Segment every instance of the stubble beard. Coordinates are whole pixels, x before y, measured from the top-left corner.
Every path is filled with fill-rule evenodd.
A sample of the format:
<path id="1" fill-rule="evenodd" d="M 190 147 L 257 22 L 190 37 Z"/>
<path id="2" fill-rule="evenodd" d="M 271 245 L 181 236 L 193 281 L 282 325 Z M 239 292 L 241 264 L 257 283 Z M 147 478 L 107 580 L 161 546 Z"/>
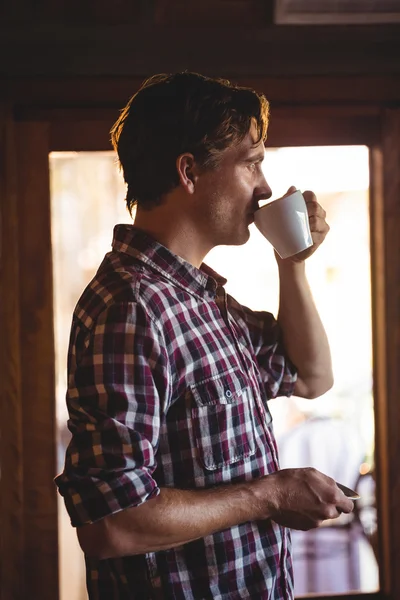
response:
<path id="1" fill-rule="evenodd" d="M 250 234 L 249 225 L 244 217 L 240 219 L 230 212 L 230 199 L 226 199 L 223 203 L 217 191 L 212 194 L 216 202 L 211 203 L 210 209 L 205 222 L 205 234 L 211 234 L 212 242 L 215 246 L 223 245 L 232 246 L 243 245 L 249 240 Z"/>

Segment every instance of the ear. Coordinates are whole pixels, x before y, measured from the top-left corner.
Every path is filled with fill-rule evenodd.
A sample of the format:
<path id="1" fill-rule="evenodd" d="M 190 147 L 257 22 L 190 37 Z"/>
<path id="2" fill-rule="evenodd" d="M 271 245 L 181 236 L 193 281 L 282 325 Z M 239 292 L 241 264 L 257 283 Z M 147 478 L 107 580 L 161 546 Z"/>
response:
<path id="1" fill-rule="evenodd" d="M 193 155 L 189 153 L 186 153 L 179 156 L 176 160 L 176 164 L 177 172 L 179 177 L 180 183 L 183 187 L 187 193 L 192 194 L 194 193 L 197 177 L 196 172 L 196 163 Z"/>

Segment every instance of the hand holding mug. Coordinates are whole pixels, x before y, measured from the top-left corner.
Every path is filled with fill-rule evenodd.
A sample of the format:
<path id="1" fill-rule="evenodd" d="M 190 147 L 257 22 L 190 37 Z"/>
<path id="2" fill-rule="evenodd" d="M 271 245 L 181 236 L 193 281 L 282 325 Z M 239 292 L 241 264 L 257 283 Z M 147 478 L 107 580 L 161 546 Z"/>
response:
<path id="1" fill-rule="evenodd" d="M 322 242 L 329 231 L 329 227 L 325 220 L 326 213 L 318 203 L 314 193 L 310 191 L 301 192 L 292 186 L 284 196 L 267 204 L 258 210 L 255 215 L 255 224 L 260 231 L 272 245 L 281 259 L 289 259 L 293 262 L 300 262 L 311 256 Z"/>
<path id="2" fill-rule="evenodd" d="M 303 261 L 313 254 L 317 248 L 321 245 L 330 229 L 329 225 L 326 221 L 326 212 L 318 202 L 316 196 L 313 192 L 308 190 L 303 192 L 303 196 L 307 207 L 309 225 L 313 243 L 310 247 L 299 253 L 291 257 L 291 260 L 295 262 L 299 262 Z"/>

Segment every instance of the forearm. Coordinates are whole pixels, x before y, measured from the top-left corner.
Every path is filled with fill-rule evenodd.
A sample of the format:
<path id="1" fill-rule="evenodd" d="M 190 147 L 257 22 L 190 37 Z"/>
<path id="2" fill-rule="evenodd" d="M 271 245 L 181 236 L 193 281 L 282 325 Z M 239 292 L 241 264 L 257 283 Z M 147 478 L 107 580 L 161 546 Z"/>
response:
<path id="1" fill-rule="evenodd" d="M 206 490 L 183 490 L 163 488 L 158 496 L 137 507 L 132 507 L 105 518 L 96 523 L 78 528 L 77 532 L 81 546 L 85 553 L 101 559 L 145 553 L 175 547 L 250 520 L 256 520 L 270 516 L 265 502 L 260 499 L 259 481 L 222 486 Z"/>
<path id="2" fill-rule="evenodd" d="M 312 398 L 324 393 L 333 385 L 333 378 L 330 349 L 326 333 L 314 302 L 306 276 L 304 263 L 285 263 L 281 261 L 278 265 L 280 277 L 280 303 L 278 319 L 282 330 L 285 347 L 289 357 L 298 369 L 298 381 L 296 385 L 295 394 L 300 396 Z"/>
<path id="3" fill-rule="evenodd" d="M 113 558 L 158 551 L 175 547 L 242 523 L 267 519 L 271 518 L 282 525 L 296 529 L 307 530 L 319 526 L 324 520 L 335 518 L 342 512 L 350 512 L 353 508 L 353 502 L 347 498 L 332 479 L 312 468 L 282 470 L 249 482 L 230 484 L 206 490 L 182 490 L 162 488 L 159 496 L 137 507 L 132 507 L 105 518 L 98 522 L 78 528 L 78 537 L 85 554 L 101 559 Z"/>

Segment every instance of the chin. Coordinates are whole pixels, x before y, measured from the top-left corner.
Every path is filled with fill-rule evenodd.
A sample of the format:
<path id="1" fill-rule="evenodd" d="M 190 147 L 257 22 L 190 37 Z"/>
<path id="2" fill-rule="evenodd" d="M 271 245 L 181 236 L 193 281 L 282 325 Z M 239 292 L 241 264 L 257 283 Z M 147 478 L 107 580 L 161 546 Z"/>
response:
<path id="1" fill-rule="evenodd" d="M 230 245 L 243 245 L 249 240 L 250 236 L 250 232 L 248 228 L 246 228 L 246 230 L 239 233 L 237 232 L 232 238 L 229 244 Z"/>

